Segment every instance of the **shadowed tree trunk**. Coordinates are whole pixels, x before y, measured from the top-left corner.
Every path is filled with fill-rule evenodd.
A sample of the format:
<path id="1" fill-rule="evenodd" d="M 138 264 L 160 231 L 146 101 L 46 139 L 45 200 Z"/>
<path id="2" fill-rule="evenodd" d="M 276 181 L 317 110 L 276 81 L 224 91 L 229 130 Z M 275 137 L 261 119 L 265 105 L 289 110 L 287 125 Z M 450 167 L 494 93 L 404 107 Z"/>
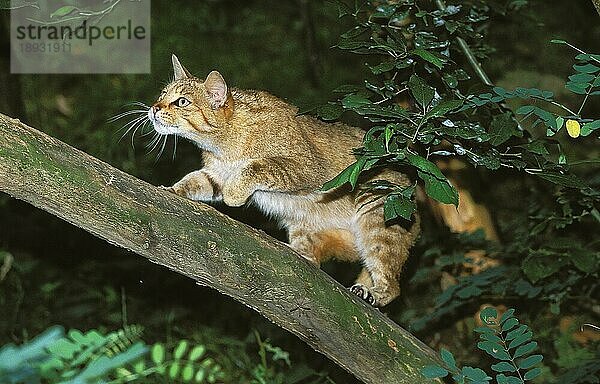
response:
<path id="1" fill-rule="evenodd" d="M 45 210 L 111 243 L 125 248 L 236 299 L 297 336 L 366 383 L 430 383 L 419 373 L 422 366 L 438 362 L 433 351 L 381 313 L 360 300 L 335 281 L 299 256 L 286 245 L 271 238 L 261 232 L 227 217 L 207 205 L 190 201 L 163 191 L 19 122 L 0 114 L 0 190 Z"/>

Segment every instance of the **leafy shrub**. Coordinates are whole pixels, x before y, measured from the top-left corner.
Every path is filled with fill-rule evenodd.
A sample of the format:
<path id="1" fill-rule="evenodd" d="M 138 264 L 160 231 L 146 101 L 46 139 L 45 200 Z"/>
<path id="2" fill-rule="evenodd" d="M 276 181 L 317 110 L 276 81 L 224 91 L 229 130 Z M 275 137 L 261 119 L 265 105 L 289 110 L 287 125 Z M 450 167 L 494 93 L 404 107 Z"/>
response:
<path id="1" fill-rule="evenodd" d="M 71 329 L 66 335 L 62 327 L 51 327 L 31 341 L 20 346 L 6 345 L 0 349 L 0 381 L 4 383 L 33 383 L 42 380 L 52 383 L 64 382 L 75 383 L 124 383 L 146 378 L 153 375 L 157 375 L 181 382 L 214 383 L 223 376 L 220 366 L 209 358 L 204 358 L 205 346 L 199 345 L 190 347 L 188 342 L 184 340 L 179 341 L 171 353 L 167 354 L 163 344 L 157 343 L 150 348 L 140 340 L 142 328 L 138 326 L 129 326 L 121 330 L 104 335 L 94 329 L 85 333 Z M 151 349 L 151 360 L 145 357 Z"/>
<path id="2" fill-rule="evenodd" d="M 533 334 L 527 325 L 519 323 L 518 319 L 513 316 L 515 309 L 508 309 L 499 319 L 496 308 L 487 307 L 479 313 L 484 326 L 475 329 L 481 335 L 477 347 L 499 362 L 490 366 L 492 371 L 496 372 L 496 383 L 501 384 L 523 384 L 538 377 L 542 371 L 540 367 L 534 367 L 543 360 L 543 356 L 539 354 L 531 354 L 537 349 L 538 343 L 532 340 Z M 442 348 L 440 356 L 446 366 L 434 365 L 427 366 L 421 370 L 426 378 L 441 378 L 450 375 L 456 383 L 478 383 L 482 384 L 489 383 L 493 379 L 483 369 L 466 366 L 459 368 L 452 353 Z"/>

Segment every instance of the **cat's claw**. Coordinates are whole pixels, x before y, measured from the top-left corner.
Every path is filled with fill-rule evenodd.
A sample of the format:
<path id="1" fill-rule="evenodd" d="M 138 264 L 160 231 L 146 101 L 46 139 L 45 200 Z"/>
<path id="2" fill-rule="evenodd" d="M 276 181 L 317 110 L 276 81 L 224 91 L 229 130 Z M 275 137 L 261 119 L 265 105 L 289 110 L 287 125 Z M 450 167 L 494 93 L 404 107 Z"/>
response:
<path id="1" fill-rule="evenodd" d="M 168 186 L 160 185 L 156 188 L 167 191 L 171 193 L 176 194 L 176 193 L 175 189 L 171 186 L 170 187 Z"/>
<path id="2" fill-rule="evenodd" d="M 366 286 L 357 283 L 350 287 L 349 290 L 356 295 L 365 301 L 369 304 L 373 306 L 375 306 L 375 299 L 373 295 Z"/>

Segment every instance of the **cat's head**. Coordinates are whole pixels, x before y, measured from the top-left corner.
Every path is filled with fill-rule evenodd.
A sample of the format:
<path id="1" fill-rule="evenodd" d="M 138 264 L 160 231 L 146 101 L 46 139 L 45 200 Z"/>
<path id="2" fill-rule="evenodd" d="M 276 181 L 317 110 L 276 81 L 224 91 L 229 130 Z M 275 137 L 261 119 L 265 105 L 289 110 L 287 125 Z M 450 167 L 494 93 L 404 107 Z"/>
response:
<path id="1" fill-rule="evenodd" d="M 156 101 L 148 111 L 148 116 L 156 131 L 161 134 L 176 134 L 196 141 L 219 131 L 231 115 L 233 111 L 233 100 L 224 79 L 218 71 L 212 71 L 203 82 L 193 75 L 181 65 L 177 57 L 173 53 L 172 58 L 174 73 L 174 80 L 165 87 Z"/>

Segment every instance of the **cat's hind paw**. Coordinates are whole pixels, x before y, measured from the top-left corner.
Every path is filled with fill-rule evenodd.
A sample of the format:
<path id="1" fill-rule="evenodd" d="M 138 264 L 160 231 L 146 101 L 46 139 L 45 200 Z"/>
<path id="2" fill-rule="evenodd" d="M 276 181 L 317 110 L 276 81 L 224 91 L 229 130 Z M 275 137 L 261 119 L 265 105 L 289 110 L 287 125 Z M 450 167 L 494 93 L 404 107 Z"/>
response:
<path id="1" fill-rule="evenodd" d="M 362 284 L 357 283 L 350 287 L 349 290 L 356 295 L 365 301 L 369 304 L 373 306 L 375 306 L 375 298 L 368 288 Z"/>

